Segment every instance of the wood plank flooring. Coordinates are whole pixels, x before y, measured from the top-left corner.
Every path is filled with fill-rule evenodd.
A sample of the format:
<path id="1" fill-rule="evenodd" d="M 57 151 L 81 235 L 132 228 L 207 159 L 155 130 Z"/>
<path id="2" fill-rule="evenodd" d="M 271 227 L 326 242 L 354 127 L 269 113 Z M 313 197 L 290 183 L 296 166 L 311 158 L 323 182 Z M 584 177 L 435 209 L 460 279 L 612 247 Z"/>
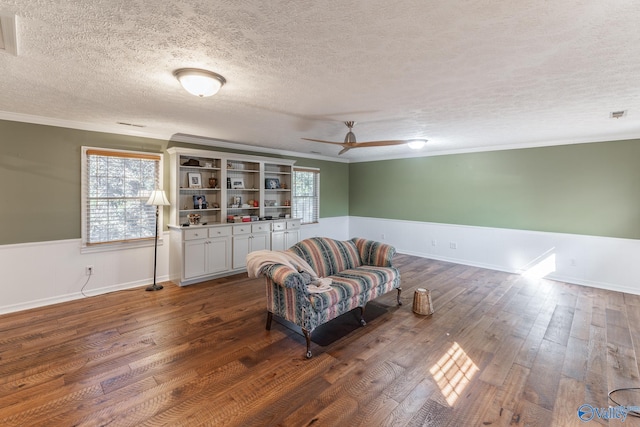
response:
<path id="1" fill-rule="evenodd" d="M 181 288 L 167 282 L 163 291 L 146 292 L 141 288 L 0 316 L 0 426 L 10 426 L 512 426 L 640 425 L 640 418 L 604 419 L 597 416 L 587 423 L 578 419 L 577 408 L 584 404 L 607 409 L 609 390 L 621 387 L 639 387 L 640 296 L 590 288 L 402 255 L 393 261 L 401 269 L 404 306 L 395 306 L 395 291 L 375 300 L 389 311 L 327 347 L 313 345 L 314 358 L 304 359 L 304 337 L 274 321 L 271 331 L 265 331 L 265 297 L 263 280 L 248 279 L 244 274 Z M 412 295 L 419 286 L 431 289 L 435 313 L 427 318 L 412 313 Z M 640 391 L 615 394 L 626 405 L 640 405 Z"/>

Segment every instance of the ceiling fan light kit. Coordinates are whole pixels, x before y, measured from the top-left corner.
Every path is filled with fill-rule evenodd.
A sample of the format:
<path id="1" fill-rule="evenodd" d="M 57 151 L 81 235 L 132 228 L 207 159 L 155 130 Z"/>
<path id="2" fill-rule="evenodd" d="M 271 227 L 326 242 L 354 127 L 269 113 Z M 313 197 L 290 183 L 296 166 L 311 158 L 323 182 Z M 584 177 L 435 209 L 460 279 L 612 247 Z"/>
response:
<path id="1" fill-rule="evenodd" d="M 427 141 L 428 140 L 422 139 L 417 139 L 413 140 L 410 140 L 407 144 L 409 148 L 416 150 L 422 149 L 425 145 Z"/>
<path id="2" fill-rule="evenodd" d="M 196 96 L 203 97 L 211 96 L 217 93 L 226 82 L 226 79 L 222 76 L 216 73 L 206 70 L 194 68 L 183 68 L 177 70 L 173 73 L 185 90 Z"/>
<path id="3" fill-rule="evenodd" d="M 372 147 L 390 146 L 407 144 L 411 149 L 422 149 L 427 141 L 426 139 L 398 140 L 370 141 L 357 143 L 355 135 L 352 130 L 352 129 L 356 122 L 352 121 L 347 121 L 343 123 L 348 127 L 349 130 L 345 137 L 343 142 L 328 141 L 324 140 L 308 138 L 302 138 L 302 139 L 315 142 L 327 143 L 341 146 L 344 148 L 337 154 L 340 155 L 353 148 Z"/>

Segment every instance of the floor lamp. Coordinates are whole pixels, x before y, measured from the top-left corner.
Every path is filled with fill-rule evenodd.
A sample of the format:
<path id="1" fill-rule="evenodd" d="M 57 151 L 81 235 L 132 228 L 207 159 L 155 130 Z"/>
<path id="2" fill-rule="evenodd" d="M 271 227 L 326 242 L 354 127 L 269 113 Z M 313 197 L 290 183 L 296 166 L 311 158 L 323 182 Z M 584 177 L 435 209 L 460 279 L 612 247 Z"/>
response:
<path id="1" fill-rule="evenodd" d="M 155 239 L 154 254 L 153 281 L 153 285 L 147 287 L 145 291 L 154 291 L 163 289 L 163 286 L 156 283 L 157 252 L 158 242 L 158 226 L 159 212 L 160 206 L 170 205 L 165 193 L 163 190 L 157 189 L 159 190 L 154 190 L 146 203 L 148 205 L 152 205 L 156 207 L 155 222 Z"/>

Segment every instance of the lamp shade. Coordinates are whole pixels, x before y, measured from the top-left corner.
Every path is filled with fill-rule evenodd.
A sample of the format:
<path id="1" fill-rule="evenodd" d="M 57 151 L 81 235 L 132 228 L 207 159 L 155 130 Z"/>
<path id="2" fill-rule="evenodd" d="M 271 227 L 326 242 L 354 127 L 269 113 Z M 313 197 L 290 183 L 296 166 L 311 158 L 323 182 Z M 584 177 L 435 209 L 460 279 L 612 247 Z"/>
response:
<path id="1" fill-rule="evenodd" d="M 408 142 L 409 149 L 410 148 L 416 150 L 420 149 L 424 147 L 426 143 L 426 140 L 422 139 L 415 139 L 417 140 L 412 140 Z"/>
<path id="2" fill-rule="evenodd" d="M 193 68 L 183 68 L 175 71 L 174 75 L 179 81 L 185 90 L 196 96 L 203 97 L 207 97 L 216 94 L 219 90 L 226 82 L 224 77 L 216 73 L 205 70 Z"/>
<path id="3" fill-rule="evenodd" d="M 170 205 L 165 193 L 163 190 L 154 190 L 151 194 L 149 198 L 146 203 L 147 205 L 162 206 L 166 205 Z"/>

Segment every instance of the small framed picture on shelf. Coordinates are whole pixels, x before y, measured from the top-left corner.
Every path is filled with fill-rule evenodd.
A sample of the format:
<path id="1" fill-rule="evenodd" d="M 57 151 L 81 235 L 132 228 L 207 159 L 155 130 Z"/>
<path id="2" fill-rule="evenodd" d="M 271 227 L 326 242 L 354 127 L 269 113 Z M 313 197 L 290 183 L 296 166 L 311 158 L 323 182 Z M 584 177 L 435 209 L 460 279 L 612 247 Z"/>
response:
<path id="1" fill-rule="evenodd" d="M 200 173 L 196 172 L 189 172 L 188 175 L 188 187 L 191 188 L 202 188 L 202 178 Z"/>
<path id="2" fill-rule="evenodd" d="M 280 187 L 280 182 L 278 178 L 266 178 L 265 181 L 265 188 L 268 189 L 279 189 Z"/>
<path id="3" fill-rule="evenodd" d="M 205 195 L 193 195 L 193 202 L 194 206 L 193 209 L 205 209 L 207 208 L 207 204 Z"/>
<path id="4" fill-rule="evenodd" d="M 232 189 L 245 189 L 244 179 L 242 178 L 233 178 L 231 179 Z"/>

